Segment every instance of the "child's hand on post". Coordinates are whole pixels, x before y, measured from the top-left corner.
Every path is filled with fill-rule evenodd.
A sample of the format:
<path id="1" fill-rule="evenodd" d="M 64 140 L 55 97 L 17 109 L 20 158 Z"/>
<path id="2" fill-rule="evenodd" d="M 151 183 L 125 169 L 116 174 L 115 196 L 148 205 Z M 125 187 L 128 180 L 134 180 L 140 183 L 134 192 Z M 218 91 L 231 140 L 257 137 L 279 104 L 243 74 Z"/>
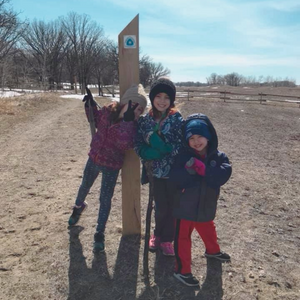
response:
<path id="1" fill-rule="evenodd" d="M 204 163 L 201 161 L 193 157 L 185 164 L 185 166 L 186 170 L 192 175 L 196 174 L 197 173 L 199 175 L 204 176 L 205 174 L 206 167 Z"/>

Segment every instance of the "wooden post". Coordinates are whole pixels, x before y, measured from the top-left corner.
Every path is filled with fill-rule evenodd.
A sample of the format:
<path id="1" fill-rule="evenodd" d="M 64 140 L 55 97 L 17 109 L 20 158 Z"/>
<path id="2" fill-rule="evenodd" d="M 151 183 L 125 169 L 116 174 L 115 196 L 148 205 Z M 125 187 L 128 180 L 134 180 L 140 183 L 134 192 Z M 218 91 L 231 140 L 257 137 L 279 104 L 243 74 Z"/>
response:
<path id="1" fill-rule="evenodd" d="M 140 196 L 140 161 L 133 149 L 126 152 L 124 164 L 122 170 L 122 222 L 123 228 L 122 235 L 135 234 L 141 234 Z M 119 74 L 120 96 L 120 100 L 124 93 L 133 83 L 138 84 L 139 82 L 139 15 L 137 15 L 123 30 L 118 36 L 119 54 Z"/>
<path id="2" fill-rule="evenodd" d="M 258 94 L 260 95 L 260 104 L 262 104 L 262 93 Z"/>

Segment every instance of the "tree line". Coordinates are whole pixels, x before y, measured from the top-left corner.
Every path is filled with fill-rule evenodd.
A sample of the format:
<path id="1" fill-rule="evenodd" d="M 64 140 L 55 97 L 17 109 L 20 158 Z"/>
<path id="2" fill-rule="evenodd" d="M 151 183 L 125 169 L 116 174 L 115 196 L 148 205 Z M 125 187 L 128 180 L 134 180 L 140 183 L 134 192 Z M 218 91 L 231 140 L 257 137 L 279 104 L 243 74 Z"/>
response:
<path id="1" fill-rule="evenodd" d="M 103 85 L 112 85 L 118 83 L 118 46 L 116 42 L 106 37 L 102 26 L 91 19 L 88 15 L 71 12 L 66 16 L 62 16 L 53 21 L 47 22 L 35 19 L 31 21 L 19 21 L 19 15 L 9 6 L 10 0 L 0 0 L 0 84 L 2 88 L 6 87 L 15 88 L 21 87 L 26 88 L 38 87 L 46 90 L 63 89 L 63 83 L 69 83 L 70 89 L 76 89 L 78 84 L 83 94 L 87 84 L 94 84 L 98 86 L 101 95 Z M 166 68 L 160 63 L 153 62 L 149 55 L 144 54 L 140 59 L 140 81 L 145 86 L 149 85 L 160 76 L 166 76 L 170 74 L 170 70 Z"/>
<path id="2" fill-rule="evenodd" d="M 296 86 L 296 80 L 288 77 L 284 78 L 279 77 L 275 78 L 271 76 L 262 76 L 257 77 L 253 76 L 249 76 L 247 77 L 234 72 L 229 74 L 223 75 L 219 75 L 213 72 L 207 79 L 207 85 L 223 85 L 238 86 L 242 85 L 257 86 L 272 86 L 277 87 L 281 86 L 294 87 Z"/>
<path id="3" fill-rule="evenodd" d="M 271 76 L 262 76 L 262 75 L 258 77 L 254 76 L 249 76 L 247 77 L 237 73 L 233 72 L 225 75 L 218 75 L 217 73 L 213 73 L 208 77 L 206 79 L 206 83 L 196 82 L 191 81 L 185 82 L 177 82 L 176 85 L 179 86 L 185 86 L 189 87 L 192 86 L 197 87 L 213 85 L 218 85 L 223 86 L 227 85 L 232 86 L 239 86 L 243 85 L 252 86 L 262 86 L 285 87 L 296 87 L 296 80 L 292 78 L 287 78 L 289 77 L 283 78 L 279 77 L 275 78 Z"/>

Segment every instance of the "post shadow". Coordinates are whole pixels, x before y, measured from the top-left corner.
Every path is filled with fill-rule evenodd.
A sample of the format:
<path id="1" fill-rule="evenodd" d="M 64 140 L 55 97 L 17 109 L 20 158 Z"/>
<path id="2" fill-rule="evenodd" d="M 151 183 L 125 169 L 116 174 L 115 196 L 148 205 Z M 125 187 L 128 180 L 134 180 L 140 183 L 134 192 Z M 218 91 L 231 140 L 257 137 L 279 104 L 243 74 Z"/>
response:
<path id="1" fill-rule="evenodd" d="M 136 299 L 136 294 L 137 284 L 139 265 L 139 257 L 141 238 L 140 234 L 133 235 L 122 236 L 120 242 L 114 271 L 113 280 L 114 284 L 110 300 L 111 299 L 122 299 L 127 300 Z"/>
<path id="2" fill-rule="evenodd" d="M 110 291 L 112 290 L 113 282 L 108 272 L 107 265 L 106 254 L 104 253 L 94 258 L 92 264 L 92 268 L 87 268 L 86 259 L 83 254 L 82 245 L 79 238 L 79 234 L 84 228 L 80 226 L 75 226 L 73 227 L 69 227 L 69 233 L 70 237 L 69 242 L 69 247 L 70 263 L 68 275 L 69 277 L 69 291 L 68 300 L 97 300 L 101 298 L 103 300 L 110 299 Z"/>

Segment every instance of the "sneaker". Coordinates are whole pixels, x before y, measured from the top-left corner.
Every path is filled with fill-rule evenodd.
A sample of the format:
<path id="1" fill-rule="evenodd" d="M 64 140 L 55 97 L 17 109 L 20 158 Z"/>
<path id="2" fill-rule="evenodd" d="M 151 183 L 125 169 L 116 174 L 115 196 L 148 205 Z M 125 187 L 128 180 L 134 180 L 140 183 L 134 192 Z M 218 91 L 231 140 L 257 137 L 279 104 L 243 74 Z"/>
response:
<path id="1" fill-rule="evenodd" d="M 69 226 L 74 226 L 79 221 L 80 217 L 83 212 L 88 206 L 87 202 L 83 202 L 83 204 L 79 207 L 74 206 L 72 215 L 70 217 L 68 222 L 69 224 Z"/>
<path id="2" fill-rule="evenodd" d="M 105 237 L 103 233 L 101 232 L 97 232 L 94 234 L 94 238 L 93 251 L 95 254 L 99 253 L 104 252 L 105 248 Z"/>
<path id="3" fill-rule="evenodd" d="M 198 280 L 190 273 L 186 274 L 174 273 L 174 277 L 183 283 L 188 286 L 199 286 L 199 280 Z"/>
<path id="4" fill-rule="evenodd" d="M 163 255 L 168 256 L 175 256 L 174 250 L 173 246 L 171 242 L 164 242 L 160 243 L 160 248 L 162 251 Z"/>
<path id="5" fill-rule="evenodd" d="M 209 258 L 213 258 L 217 259 L 221 261 L 230 261 L 231 259 L 229 255 L 224 252 L 220 252 L 213 254 L 208 254 L 206 251 L 205 253 L 205 257 Z"/>
<path id="6" fill-rule="evenodd" d="M 154 252 L 155 251 L 159 248 L 160 244 L 160 238 L 154 235 L 153 234 L 150 238 L 149 243 L 149 250 Z"/>

